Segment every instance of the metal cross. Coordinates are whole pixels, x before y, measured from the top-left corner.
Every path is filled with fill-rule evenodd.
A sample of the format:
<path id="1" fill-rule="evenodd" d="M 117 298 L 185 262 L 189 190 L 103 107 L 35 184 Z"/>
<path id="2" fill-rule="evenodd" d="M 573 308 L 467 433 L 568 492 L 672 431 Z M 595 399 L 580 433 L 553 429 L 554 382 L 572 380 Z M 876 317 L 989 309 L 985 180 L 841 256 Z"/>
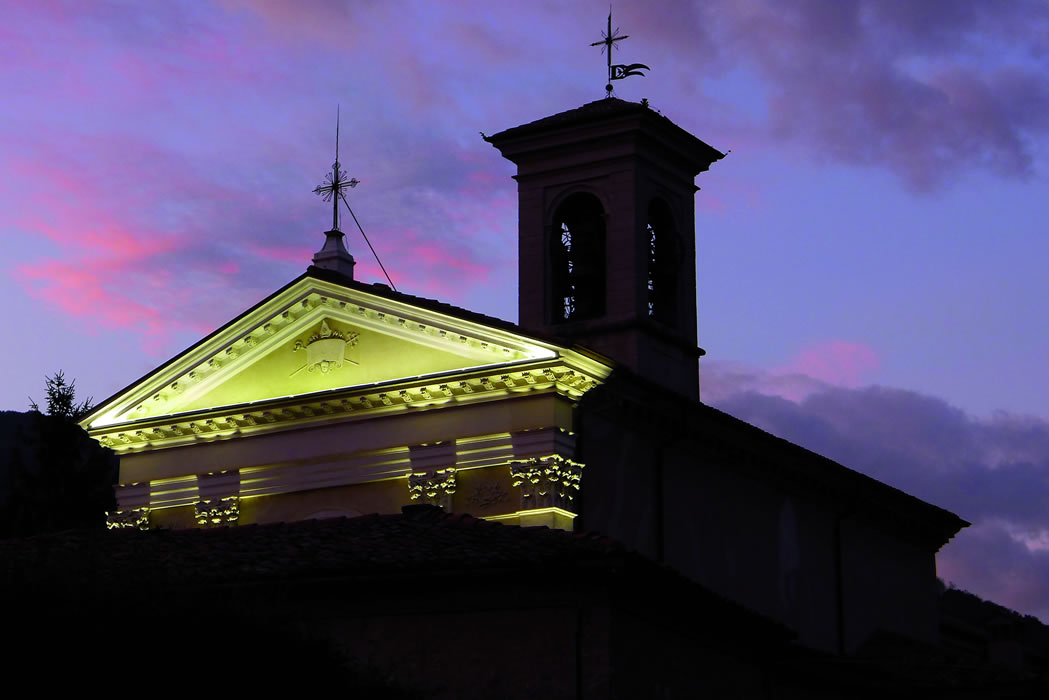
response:
<path id="1" fill-rule="evenodd" d="M 602 41 L 592 42 L 590 46 L 602 46 L 602 52 L 607 52 L 608 82 L 605 87 L 606 91 L 606 97 L 611 97 L 613 92 L 612 81 L 619 80 L 632 76 L 639 76 L 644 77 L 642 70 L 650 70 L 648 66 L 638 63 L 613 65 L 611 60 L 613 48 L 616 42 L 626 39 L 629 35 L 620 35 L 618 26 L 613 32 L 610 11 L 608 18 L 607 31 L 602 32 Z"/>
<path id="2" fill-rule="evenodd" d="M 336 157 L 330 173 L 326 174 L 324 184 L 317 186 L 312 192 L 322 197 L 323 202 L 333 202 L 333 219 L 332 230 L 339 231 L 338 216 L 338 207 L 339 199 L 345 199 L 343 189 L 354 188 L 359 184 L 359 180 L 352 178 L 347 179 L 347 173 L 341 169 L 339 159 L 339 125 L 340 119 L 339 108 L 337 108 Z"/>

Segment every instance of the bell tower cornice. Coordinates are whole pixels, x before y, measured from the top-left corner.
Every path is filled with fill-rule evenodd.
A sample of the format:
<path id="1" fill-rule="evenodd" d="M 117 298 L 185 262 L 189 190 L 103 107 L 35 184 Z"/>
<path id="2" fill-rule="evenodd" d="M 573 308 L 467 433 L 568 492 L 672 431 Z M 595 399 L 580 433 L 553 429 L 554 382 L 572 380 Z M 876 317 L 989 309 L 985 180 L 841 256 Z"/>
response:
<path id="1" fill-rule="evenodd" d="M 670 157 L 673 163 L 694 176 L 707 170 L 711 164 L 723 158 L 725 154 L 710 146 L 649 107 L 646 103 L 634 103 L 615 98 L 607 98 L 485 137 L 506 158 L 520 167 L 519 178 L 537 166 L 548 166 L 551 154 L 559 156 L 558 160 L 592 159 L 594 148 L 611 143 L 618 145 L 621 152 L 650 156 Z M 645 145 L 643 150 L 635 147 Z M 636 140 L 624 137 L 634 136 Z"/>

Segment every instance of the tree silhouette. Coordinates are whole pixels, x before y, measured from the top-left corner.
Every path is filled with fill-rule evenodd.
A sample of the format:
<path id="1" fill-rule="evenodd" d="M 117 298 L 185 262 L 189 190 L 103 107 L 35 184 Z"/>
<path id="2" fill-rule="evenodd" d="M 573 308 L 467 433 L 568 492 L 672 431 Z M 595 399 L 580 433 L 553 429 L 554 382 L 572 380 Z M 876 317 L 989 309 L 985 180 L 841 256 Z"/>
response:
<path id="1" fill-rule="evenodd" d="M 113 487 L 118 480 L 118 459 L 115 453 L 99 444 L 69 417 L 46 415 L 33 411 L 22 413 L 3 411 L 0 415 L 0 538 L 21 537 L 73 528 L 105 528 L 107 512 L 117 509 Z"/>
<path id="2" fill-rule="evenodd" d="M 59 370 L 53 376 L 45 377 L 47 401 L 47 415 L 55 416 L 75 421 L 90 411 L 93 407 L 93 397 L 89 397 L 80 403 L 76 401 L 75 379 L 66 384 L 63 370 Z M 30 396 L 30 410 L 40 412 L 40 407 Z"/>

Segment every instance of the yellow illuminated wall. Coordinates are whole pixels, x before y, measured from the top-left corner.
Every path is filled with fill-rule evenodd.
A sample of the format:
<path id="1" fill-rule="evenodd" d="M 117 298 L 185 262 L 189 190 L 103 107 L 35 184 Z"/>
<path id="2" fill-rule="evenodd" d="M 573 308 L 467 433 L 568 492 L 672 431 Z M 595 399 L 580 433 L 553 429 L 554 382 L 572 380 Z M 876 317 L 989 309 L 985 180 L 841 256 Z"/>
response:
<path id="1" fill-rule="evenodd" d="M 400 338 L 331 321 L 330 326 L 348 336 L 353 333 L 359 334 L 355 345 L 346 347 L 344 355 L 346 360 L 341 368 L 333 368 L 326 372 L 306 369 L 307 353 L 305 349 L 295 350 L 296 340 L 305 344 L 317 324 L 248 365 L 234 377 L 212 388 L 201 396 L 179 406 L 180 411 L 185 411 L 320 391 L 459 369 L 469 361 L 454 353 L 425 346 Z"/>

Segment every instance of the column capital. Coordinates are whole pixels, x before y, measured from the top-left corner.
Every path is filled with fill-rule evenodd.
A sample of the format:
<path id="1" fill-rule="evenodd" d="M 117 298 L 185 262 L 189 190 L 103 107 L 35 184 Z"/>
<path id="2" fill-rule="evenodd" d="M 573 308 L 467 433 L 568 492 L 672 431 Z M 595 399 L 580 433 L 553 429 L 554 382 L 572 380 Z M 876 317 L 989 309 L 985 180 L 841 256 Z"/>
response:
<path id="1" fill-rule="evenodd" d="M 446 512 L 452 512 L 452 497 L 456 490 L 456 469 L 452 467 L 448 468 L 418 472 L 412 472 L 409 476 L 409 497 L 412 502 L 426 503 L 440 507 Z"/>
<path id="2" fill-rule="evenodd" d="M 119 510 L 112 512 L 107 512 L 107 529 L 134 529 L 145 530 L 149 529 L 149 507 L 140 507 L 131 509 Z"/>
<path id="3" fill-rule="evenodd" d="M 521 489 L 521 511 L 539 508 L 557 508 L 572 512 L 572 503 L 580 488 L 581 474 L 583 464 L 558 455 L 551 455 L 519 461 L 513 461 L 509 463 L 511 473 L 512 485 Z"/>
<path id="4" fill-rule="evenodd" d="M 236 525 L 239 519 L 239 496 L 229 496 L 228 497 L 200 500 L 195 503 L 195 517 L 198 524 L 203 527 L 209 527 L 229 525 Z"/>

